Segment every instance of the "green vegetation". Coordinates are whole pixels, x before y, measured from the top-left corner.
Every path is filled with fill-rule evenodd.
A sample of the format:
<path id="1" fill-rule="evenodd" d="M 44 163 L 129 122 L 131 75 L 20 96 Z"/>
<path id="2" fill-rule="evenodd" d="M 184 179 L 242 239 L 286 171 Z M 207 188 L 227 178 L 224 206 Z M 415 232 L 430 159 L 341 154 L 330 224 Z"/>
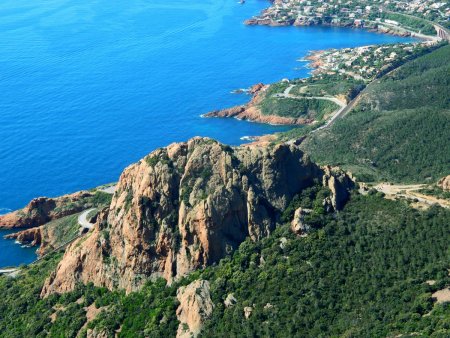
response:
<path id="1" fill-rule="evenodd" d="M 330 128 L 311 135 L 302 145 L 315 161 L 325 163 L 339 165 L 352 170 L 360 180 L 374 181 L 379 179 L 406 182 L 431 180 L 435 181 L 448 173 L 450 166 L 450 106 L 449 86 L 450 60 L 450 46 L 447 45 L 404 65 L 394 72 L 377 81 L 368 89 L 359 105 L 344 118 L 337 120 Z"/>
<path id="2" fill-rule="evenodd" d="M 264 115 L 273 115 L 292 118 L 300 118 L 300 117 L 317 119 L 318 120 L 322 119 L 324 115 L 331 113 L 339 108 L 335 103 L 326 100 L 310 99 L 275 98 L 266 96 L 260 105 L 261 110 Z"/>
<path id="3" fill-rule="evenodd" d="M 222 260 L 219 264 L 197 272 L 169 286 L 162 280 L 147 283 L 141 290 L 127 295 L 122 291 L 110 291 L 90 285 L 79 285 L 75 291 L 42 299 L 38 297 L 44 280 L 55 267 L 62 255 L 54 255 L 33 266 L 25 267 L 19 278 L 0 277 L 0 291 L 3 300 L 0 304 L 0 337 L 66 337 L 85 336 L 88 328 L 112 337 L 116 334 L 120 337 L 174 337 L 179 323 L 176 317 L 176 289 L 198 278 L 210 280 L 212 300 L 215 304 L 213 315 L 203 331 L 203 337 L 218 337 L 264 336 L 281 337 L 294 336 L 300 332 L 305 337 L 345 336 L 350 337 L 373 337 L 415 334 L 419 336 L 444 337 L 450 335 L 450 303 L 436 304 L 430 294 L 450 285 L 448 270 L 450 263 L 448 238 L 450 211 L 435 206 L 424 212 L 410 208 L 406 202 L 384 200 L 378 193 L 367 196 L 354 195 L 343 211 L 336 215 L 324 214 L 320 202 L 329 192 L 317 185 L 304 191 L 294 199 L 283 215 L 284 221 L 289 221 L 295 208 L 299 206 L 313 209 L 314 216 L 309 220 L 313 225 L 311 232 L 306 238 L 297 237 L 290 232 L 288 224 L 280 225 L 270 237 L 255 243 L 246 239 L 235 253 Z M 87 324 L 86 313 L 88 307 L 94 307 L 101 310 L 100 314 Z M 230 292 L 238 299 L 234 306 L 226 308 L 222 303 Z M 249 306 L 253 308 L 251 316 L 245 320 L 243 308 Z M 436 281 L 433 285 L 428 285 L 427 280 Z"/>
<path id="4" fill-rule="evenodd" d="M 190 185 L 186 185 L 186 186 L 182 188 L 182 191 L 180 196 L 180 200 L 184 202 L 185 206 L 189 207 L 191 206 L 189 201 L 191 193 L 192 193 L 192 186 Z"/>
<path id="5" fill-rule="evenodd" d="M 284 223 L 289 223 L 293 219 L 295 210 L 299 208 L 308 209 L 313 210 L 310 214 L 305 217 L 305 222 L 312 226 L 316 225 L 320 227 L 320 225 L 323 220 L 323 215 L 325 215 L 325 211 L 323 203 L 324 198 L 330 195 L 330 190 L 317 184 L 309 188 L 304 189 L 299 195 L 295 196 L 288 206 L 283 212 L 281 219 Z"/>
<path id="6" fill-rule="evenodd" d="M 0 290 L 2 297 L 0 304 L 0 336 L 5 337 L 30 337 L 39 335 L 44 336 L 44 326 L 50 324 L 51 304 L 45 306 L 39 295 L 45 278 L 56 268 L 57 262 L 61 259 L 61 254 L 49 256 L 45 258 L 37 264 L 25 268 L 25 272 L 21 274 L 19 278 L 11 278 L 4 276 L 0 277 Z"/>
<path id="7" fill-rule="evenodd" d="M 92 207 L 102 208 L 110 205 L 112 199 L 112 195 L 105 192 L 96 189 L 92 196 L 84 196 L 76 200 L 71 201 L 67 200 L 65 203 L 61 203 L 61 206 L 55 208 L 55 212 L 66 213 L 66 214 L 71 213 L 75 210 L 81 210 Z M 93 189 L 91 193 L 95 190 Z"/>
<path id="8" fill-rule="evenodd" d="M 423 19 L 411 16 L 398 13 L 383 13 L 382 18 L 396 21 L 401 24 L 401 27 L 407 28 L 407 29 L 427 35 L 435 35 L 436 33 L 434 26 Z"/>
<path id="9" fill-rule="evenodd" d="M 145 159 L 146 163 L 150 166 L 153 167 L 157 166 L 156 165 L 159 161 L 159 160 L 158 156 L 147 156 Z"/>
<path id="10" fill-rule="evenodd" d="M 133 192 L 131 188 L 130 187 L 127 191 L 127 195 L 125 197 L 124 203 L 124 207 L 125 211 L 128 211 L 130 209 L 133 199 Z"/>
<path id="11" fill-rule="evenodd" d="M 30 267 L 25 267 L 23 271 L 18 278 L 0 277 L 0 290 L 2 297 L 0 304 L 0 337 L 76 337 L 78 333 L 80 337 L 85 337 L 87 329 L 95 326 L 97 330 L 103 331 L 113 338 L 115 330 L 121 328 L 120 337 L 174 337 L 178 324 L 175 311 L 177 306 L 176 290 L 180 283 L 167 288 L 164 280 L 159 280 L 153 283 L 148 283 L 141 291 L 127 295 L 122 291 L 111 292 L 104 288 L 98 288 L 90 284 L 86 286 L 80 285 L 72 292 L 62 295 L 53 295 L 44 299 L 39 298 L 44 280 L 56 266 L 62 255 L 53 255 Z M 86 311 L 89 306 L 104 310 L 92 323 L 87 324 Z"/>
<path id="12" fill-rule="evenodd" d="M 430 294 L 450 283 L 447 269 L 450 263 L 448 238 L 450 212 L 439 208 L 433 208 L 425 212 L 413 210 L 403 203 L 385 200 L 377 195 L 366 197 L 356 196 L 335 219 L 329 216 L 325 217 L 321 227 L 306 238 L 297 238 L 284 226 L 279 227 L 271 237 L 258 243 L 244 242 L 232 258 L 224 259 L 217 268 L 208 269 L 204 274 L 212 281 L 212 296 L 216 306 L 211 320 L 203 332 L 204 337 L 226 336 L 231 337 L 249 336 L 286 337 L 300 335 L 306 337 L 384 337 L 417 332 L 418 336 L 445 337 L 450 333 L 450 304 L 434 305 Z M 225 308 L 223 301 L 229 293 L 233 293 L 238 302 L 234 307 Z M 249 305 L 254 309 L 249 319 L 245 320 L 243 309 Z M 436 285 L 427 285 L 426 280 L 436 280 Z M 288 240 L 282 248 L 280 244 L 283 237 Z"/>
<path id="13" fill-rule="evenodd" d="M 365 86 L 365 82 L 362 80 L 357 80 L 352 77 L 335 74 L 334 75 L 322 74 L 319 76 L 311 77 L 304 80 L 304 82 L 296 82 L 298 83 L 289 93 L 293 95 L 316 96 L 336 96 L 340 95 L 345 96 L 348 101 L 354 98 Z"/>
<path id="14" fill-rule="evenodd" d="M 80 213 L 68 216 L 49 222 L 42 227 L 43 237 L 45 238 L 52 239 L 51 243 L 47 243 L 46 252 L 53 250 L 66 243 L 74 238 L 78 235 L 80 228 L 78 222 L 78 218 L 79 214 Z"/>
<path id="15" fill-rule="evenodd" d="M 91 203 L 95 206 L 100 208 L 101 207 L 105 207 L 110 205 L 112 200 L 112 194 L 106 193 L 102 191 L 96 191 L 94 195 L 91 199 Z"/>

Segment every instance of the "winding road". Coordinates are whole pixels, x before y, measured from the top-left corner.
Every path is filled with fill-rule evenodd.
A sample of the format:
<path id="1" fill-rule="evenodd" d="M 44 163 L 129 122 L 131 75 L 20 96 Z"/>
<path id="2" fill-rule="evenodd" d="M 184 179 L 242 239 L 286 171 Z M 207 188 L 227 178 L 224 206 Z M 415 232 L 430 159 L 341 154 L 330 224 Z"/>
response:
<path id="1" fill-rule="evenodd" d="M 314 96 L 310 97 L 298 96 L 290 94 L 290 91 L 297 85 L 290 85 L 285 89 L 283 93 L 278 93 L 273 95 L 273 97 L 278 98 L 305 99 L 311 99 L 326 100 L 332 102 L 336 104 L 340 107 L 332 116 L 325 124 L 311 131 L 311 134 L 328 127 L 338 118 L 344 115 L 353 108 L 358 101 L 361 95 L 369 87 L 371 83 L 370 83 L 351 101 L 347 104 L 341 100 L 335 97 L 327 96 L 320 97 Z"/>
<path id="2" fill-rule="evenodd" d="M 346 107 L 346 103 L 340 100 L 335 97 L 321 96 L 323 97 L 313 96 L 298 96 L 290 94 L 290 91 L 296 86 L 294 85 L 289 85 L 291 86 L 287 87 L 283 93 L 278 93 L 273 95 L 274 98 L 280 98 L 301 99 L 309 99 L 326 100 L 334 103 L 341 107 L 341 109 Z"/>
<path id="3" fill-rule="evenodd" d="M 82 232 L 86 229 L 89 230 L 93 228 L 94 224 L 89 222 L 87 218 L 88 215 L 93 211 L 97 210 L 96 208 L 92 208 L 84 211 L 78 216 L 78 223 L 81 227 L 80 231 Z"/>

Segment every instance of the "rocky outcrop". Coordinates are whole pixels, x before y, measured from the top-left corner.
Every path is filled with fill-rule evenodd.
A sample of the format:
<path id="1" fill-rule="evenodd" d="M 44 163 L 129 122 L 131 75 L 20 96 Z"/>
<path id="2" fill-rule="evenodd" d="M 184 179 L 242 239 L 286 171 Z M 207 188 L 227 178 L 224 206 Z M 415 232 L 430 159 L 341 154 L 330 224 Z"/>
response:
<path id="1" fill-rule="evenodd" d="M 250 87 L 249 91 L 248 92 L 249 94 L 254 95 L 265 88 L 266 87 L 263 83 L 260 83 L 256 84 Z"/>
<path id="2" fill-rule="evenodd" d="M 442 178 L 438 181 L 437 185 L 445 191 L 450 191 L 450 175 L 447 176 Z"/>
<path id="3" fill-rule="evenodd" d="M 100 213 L 93 231 L 70 245 L 56 270 L 45 283 L 42 295 L 72 290 L 78 282 L 92 282 L 96 285 L 111 288 L 122 288 L 128 291 L 136 290 L 149 278 L 163 277 L 169 282 L 190 272 L 216 262 L 237 248 L 246 237 L 258 240 L 269 235 L 277 223 L 281 214 L 293 197 L 303 189 L 312 185 L 315 179 L 325 180 L 335 193 L 330 202 L 338 208 L 342 203 L 345 195 L 343 177 L 332 179 L 333 174 L 331 170 L 324 175 L 324 171 L 309 160 L 297 146 L 290 144 L 282 144 L 271 147 L 229 147 L 207 138 L 195 138 L 186 143 L 177 143 L 155 151 L 142 160 L 126 169 L 121 176 L 109 210 Z"/>
<path id="4" fill-rule="evenodd" d="M 226 307 L 230 307 L 234 306 L 237 302 L 237 300 L 234 296 L 234 294 L 230 293 L 230 295 L 229 293 L 224 301 L 225 308 Z"/>
<path id="5" fill-rule="evenodd" d="M 24 208 L 2 216 L 0 216 L 0 228 L 21 228 L 36 227 L 65 216 L 74 214 L 91 207 L 92 205 L 88 198 L 93 196 L 93 194 L 87 191 L 81 191 L 76 193 L 55 198 L 40 197 L 34 199 Z"/>
<path id="6" fill-rule="evenodd" d="M 15 233 L 9 234 L 4 236 L 5 239 L 14 239 L 21 244 L 33 246 L 40 245 L 42 240 L 42 227 L 40 226 L 41 227 L 37 227 L 29 229 L 28 229 Z"/>
<path id="7" fill-rule="evenodd" d="M 87 329 L 86 333 L 86 337 L 89 338 L 108 338 L 111 336 L 109 336 L 107 331 L 103 329 L 99 329 L 95 328 L 93 329 Z"/>
<path id="8" fill-rule="evenodd" d="M 208 281 L 202 280 L 196 280 L 187 286 L 179 288 L 177 291 L 177 298 L 180 304 L 176 312 L 177 317 L 180 322 L 177 333 L 177 338 L 183 338 L 196 337 L 200 332 L 204 322 L 211 316 L 214 306 L 210 296 L 210 286 Z"/>
<path id="9" fill-rule="evenodd" d="M 323 186 L 328 187 L 331 192 L 331 196 L 325 201 L 325 205 L 329 207 L 327 211 L 334 210 L 341 210 L 350 196 L 350 190 L 354 188 L 355 185 L 353 177 L 338 168 L 334 168 L 330 166 L 324 166 L 323 169 L 324 173 L 322 178 L 323 182 Z"/>
<path id="10" fill-rule="evenodd" d="M 307 224 L 305 220 L 305 216 L 311 213 L 311 210 L 307 209 L 299 208 L 295 210 L 294 217 L 291 223 L 291 228 L 292 232 L 299 236 L 306 236 L 309 231 L 311 227 Z"/>
<path id="11" fill-rule="evenodd" d="M 203 117 L 235 118 L 241 120 L 245 120 L 276 125 L 300 125 L 313 123 L 315 119 L 305 118 L 293 118 L 274 115 L 266 115 L 261 112 L 259 105 L 264 98 L 265 93 L 269 86 L 267 85 L 258 84 L 252 87 L 249 92 L 254 95 L 252 99 L 248 104 L 233 107 L 221 110 L 217 110 L 204 114 Z"/>
<path id="12" fill-rule="evenodd" d="M 245 319 L 248 319 L 251 315 L 253 311 L 253 308 L 248 306 L 249 307 L 244 307 L 244 315 Z"/>

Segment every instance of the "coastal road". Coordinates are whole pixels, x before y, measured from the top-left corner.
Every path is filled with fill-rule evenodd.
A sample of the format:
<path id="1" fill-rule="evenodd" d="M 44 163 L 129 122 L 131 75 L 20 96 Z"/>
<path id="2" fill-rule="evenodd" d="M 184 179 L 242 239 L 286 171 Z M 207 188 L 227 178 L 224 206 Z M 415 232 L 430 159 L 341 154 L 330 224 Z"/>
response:
<path id="1" fill-rule="evenodd" d="M 98 189 L 100 191 L 110 194 L 114 194 L 116 188 L 116 184 L 102 188 Z"/>
<path id="2" fill-rule="evenodd" d="M 82 212 L 78 217 L 78 224 L 80 225 L 81 229 L 80 228 L 80 233 L 82 233 L 87 230 L 88 231 L 93 228 L 94 224 L 89 222 L 87 218 L 89 214 L 93 211 L 97 210 L 97 208 L 91 208 Z M 108 194 L 114 194 L 116 188 L 116 184 L 108 186 L 107 186 L 103 188 L 100 188 L 97 190 Z"/>
<path id="3" fill-rule="evenodd" d="M 295 85 L 289 85 L 291 86 L 287 87 L 283 93 L 278 93 L 273 95 L 274 98 L 281 98 L 302 99 L 309 99 L 326 100 L 334 103 L 341 107 L 341 109 L 345 107 L 347 105 L 342 101 L 340 100 L 335 97 L 320 96 L 308 96 L 310 97 L 304 96 L 298 96 L 290 94 L 290 92 Z"/>
<path id="4" fill-rule="evenodd" d="M 324 129 L 328 127 L 333 124 L 335 120 L 346 115 L 355 105 L 359 100 L 361 96 L 366 90 L 370 85 L 369 83 L 352 101 L 350 101 L 347 105 L 341 106 L 341 107 L 326 123 L 318 128 L 311 131 L 311 134 Z"/>
<path id="5" fill-rule="evenodd" d="M 426 22 L 434 27 L 436 31 L 436 37 L 432 37 L 430 36 L 417 33 L 410 31 L 412 34 L 416 34 L 417 37 L 422 38 L 428 39 L 431 38 L 436 41 L 437 40 L 441 39 L 446 40 L 450 42 L 450 34 L 448 30 L 444 27 L 438 23 L 431 21 L 427 19 L 404 13 L 400 13 L 404 16 L 410 17 L 410 18 L 414 19 L 418 19 L 423 21 Z M 396 14 L 398 14 L 397 13 L 390 11 L 386 11 L 387 13 Z"/>
<path id="6" fill-rule="evenodd" d="M 318 128 L 311 131 L 311 134 L 328 127 L 338 118 L 344 115 L 353 108 L 361 94 L 368 88 L 370 84 L 360 92 L 352 101 L 347 104 L 341 100 L 335 97 L 329 97 L 325 96 L 323 97 L 319 97 L 315 96 L 311 97 L 298 96 L 290 94 L 290 92 L 296 85 L 291 85 L 287 87 L 283 93 L 278 93 L 273 95 L 273 97 L 278 98 L 304 99 L 309 99 L 326 100 L 332 102 L 336 104 L 340 107 L 324 125 Z"/>
<path id="7" fill-rule="evenodd" d="M 88 231 L 93 228 L 94 224 L 89 222 L 87 218 L 88 214 L 93 211 L 97 210 L 96 208 L 92 208 L 82 212 L 78 217 L 78 223 L 81 227 L 80 231 L 82 232 L 86 230 L 85 229 Z"/>
<path id="8" fill-rule="evenodd" d="M 64 248 L 80 237 L 85 233 L 93 228 L 94 224 L 89 222 L 87 218 L 89 214 L 93 211 L 97 210 L 97 208 L 91 208 L 82 212 L 78 217 L 78 223 L 80 226 L 80 231 L 78 235 L 68 241 L 57 248 L 45 254 L 29 264 L 33 264 L 41 260 L 48 255 L 49 255 Z M 21 270 L 17 268 L 6 268 L 4 269 L 0 269 L 0 275 L 7 275 L 11 277 L 16 277 Z M 103 191 L 113 193 L 116 186 L 111 186 L 101 190 Z"/>

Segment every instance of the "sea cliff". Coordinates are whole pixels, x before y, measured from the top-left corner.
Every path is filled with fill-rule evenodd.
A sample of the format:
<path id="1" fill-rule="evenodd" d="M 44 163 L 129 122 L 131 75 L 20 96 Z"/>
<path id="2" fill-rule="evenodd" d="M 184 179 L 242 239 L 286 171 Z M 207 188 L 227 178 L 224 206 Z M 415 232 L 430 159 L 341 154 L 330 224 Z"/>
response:
<path id="1" fill-rule="evenodd" d="M 109 288 L 122 288 L 129 292 L 140 288 L 147 279 L 162 277 L 169 282 L 214 263 L 233 251 L 248 237 L 255 241 L 270 235 L 279 221 L 282 213 L 296 194 L 319 182 L 332 192 L 323 202 L 328 210 L 339 210 L 348 198 L 353 182 L 349 176 L 340 171 L 326 167 L 322 168 L 310 161 L 298 147 L 292 144 L 281 144 L 274 146 L 244 146 L 232 148 L 207 138 L 195 138 L 183 143 L 177 143 L 155 151 L 137 163 L 125 169 L 121 176 L 110 207 L 101 212 L 92 231 L 69 246 L 55 272 L 48 278 L 41 293 L 44 297 L 54 293 L 63 293 L 74 289 L 77 283 L 91 283 Z"/>

